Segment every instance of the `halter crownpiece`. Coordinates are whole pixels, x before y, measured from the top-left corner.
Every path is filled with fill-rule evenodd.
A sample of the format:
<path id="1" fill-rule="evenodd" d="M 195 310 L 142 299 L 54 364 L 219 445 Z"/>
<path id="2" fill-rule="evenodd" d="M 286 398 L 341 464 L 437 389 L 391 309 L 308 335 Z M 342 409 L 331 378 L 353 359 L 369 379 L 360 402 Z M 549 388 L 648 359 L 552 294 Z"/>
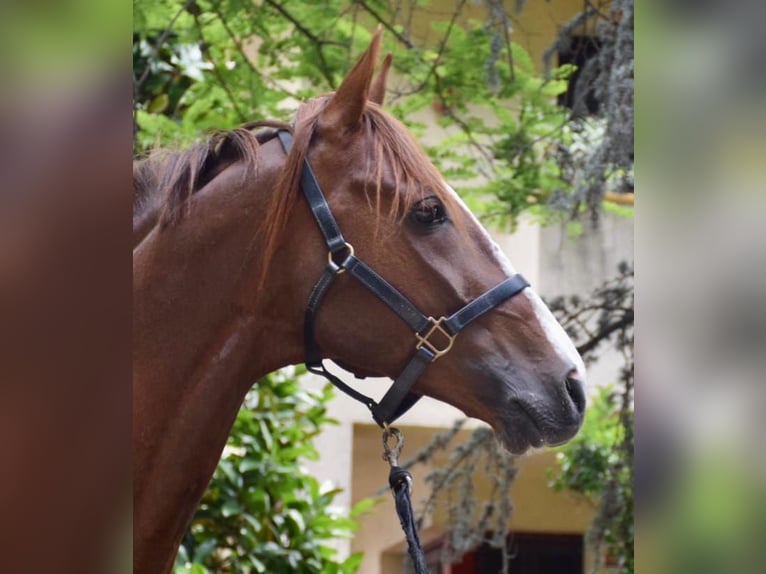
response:
<path id="1" fill-rule="evenodd" d="M 306 157 L 301 177 L 301 189 L 328 247 L 328 264 L 311 292 L 305 313 L 304 330 L 305 363 L 309 371 L 325 378 L 340 390 L 368 407 L 376 423 L 382 427 L 394 421 L 412 407 L 421 398 L 410 390 L 428 365 L 449 352 L 459 332 L 476 319 L 522 291 L 530 285 L 521 274 L 515 274 L 484 293 L 451 315 L 437 318 L 425 315 L 401 293 L 355 255 L 353 247 L 344 238 Z M 326 370 L 314 332 L 315 319 L 322 300 L 339 274 L 347 272 L 374 294 L 403 320 L 414 332 L 413 346 L 416 352 L 379 403 L 354 389 Z M 278 136 L 285 151 L 289 154 L 293 139 L 289 131 L 279 130 Z"/>

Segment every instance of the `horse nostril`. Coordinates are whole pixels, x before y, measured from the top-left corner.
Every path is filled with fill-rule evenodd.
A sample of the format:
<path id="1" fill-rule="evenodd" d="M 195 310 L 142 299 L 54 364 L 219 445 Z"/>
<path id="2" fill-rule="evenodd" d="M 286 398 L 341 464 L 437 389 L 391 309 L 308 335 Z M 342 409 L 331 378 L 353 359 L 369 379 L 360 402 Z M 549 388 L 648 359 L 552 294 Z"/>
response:
<path id="1" fill-rule="evenodd" d="M 565 379 L 564 384 L 567 392 L 573 402 L 578 413 L 582 415 L 585 411 L 586 401 L 584 385 L 580 379 L 576 378 L 574 370 Z"/>

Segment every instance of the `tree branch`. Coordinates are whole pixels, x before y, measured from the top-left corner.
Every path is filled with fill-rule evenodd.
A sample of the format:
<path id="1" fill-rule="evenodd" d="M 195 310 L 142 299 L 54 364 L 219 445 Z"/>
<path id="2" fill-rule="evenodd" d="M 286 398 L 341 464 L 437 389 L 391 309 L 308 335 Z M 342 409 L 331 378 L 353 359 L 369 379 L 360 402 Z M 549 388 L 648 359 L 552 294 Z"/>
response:
<path id="1" fill-rule="evenodd" d="M 200 40 L 202 41 L 201 46 L 202 51 L 207 57 L 212 66 L 212 71 L 221 87 L 227 95 L 238 118 L 240 123 L 244 123 L 247 119 L 241 110 L 235 97 L 222 74 L 218 66 L 210 54 L 209 48 L 204 36 L 202 24 L 199 19 L 198 14 L 193 15 L 195 25 L 199 34 Z"/>
<path id="2" fill-rule="evenodd" d="M 265 4 L 269 5 L 295 26 L 296 29 L 313 43 L 315 44 L 315 48 L 319 59 L 320 69 L 330 88 L 334 90 L 336 86 L 330 69 L 323 52 L 322 47 L 324 44 L 344 46 L 343 44 L 335 42 L 322 40 L 304 26 L 290 13 L 281 5 L 273 0 L 265 0 Z"/>
<path id="3" fill-rule="evenodd" d="M 248 56 L 241 41 L 236 34 L 231 28 L 220 9 L 220 1 L 212 4 L 213 10 L 221 22 L 229 37 L 239 52 L 246 64 L 254 74 L 264 83 L 269 83 L 281 92 L 292 98 L 299 99 L 297 95 L 286 89 L 280 85 L 267 74 L 264 74 L 263 71 L 256 68 Z"/>
<path id="4" fill-rule="evenodd" d="M 415 49 L 416 47 L 412 41 L 407 37 L 398 32 L 393 26 L 378 13 L 374 9 L 369 6 L 365 0 L 355 0 L 361 6 L 386 29 L 401 43 L 409 49 Z"/>
<path id="5" fill-rule="evenodd" d="M 596 348 L 601 342 L 605 340 L 615 332 L 634 325 L 634 312 L 631 310 L 624 314 L 621 318 L 608 324 L 599 330 L 597 334 L 580 346 L 577 349 L 581 356 L 586 354 Z"/>
<path id="6" fill-rule="evenodd" d="M 188 0 L 178 11 L 173 17 L 167 27 L 163 31 L 163 32 L 153 48 L 154 57 L 157 58 L 160 49 L 166 40 L 173 28 L 177 20 L 184 11 L 186 11 L 195 0 Z M 151 65 L 147 65 L 140 79 L 134 82 L 134 95 L 137 94 L 141 87 L 148 77 L 151 69 Z"/>

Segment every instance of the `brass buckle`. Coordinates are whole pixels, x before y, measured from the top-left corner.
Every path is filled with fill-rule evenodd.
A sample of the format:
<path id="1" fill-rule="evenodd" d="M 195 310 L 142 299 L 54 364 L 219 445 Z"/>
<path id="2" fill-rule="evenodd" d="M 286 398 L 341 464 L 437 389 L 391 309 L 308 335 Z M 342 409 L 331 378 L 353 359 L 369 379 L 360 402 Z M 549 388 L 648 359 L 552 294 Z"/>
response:
<path id="1" fill-rule="evenodd" d="M 442 317 L 437 320 L 432 317 L 428 317 L 428 321 L 431 323 L 431 327 L 423 336 L 416 332 L 415 335 L 419 342 L 416 346 L 416 350 L 424 346 L 435 354 L 434 361 L 451 350 L 455 339 L 457 335 L 450 335 L 442 325 L 446 321 L 446 317 Z M 429 339 L 436 333 L 446 339 L 446 346 L 439 348 L 436 343 Z"/>
<path id="2" fill-rule="evenodd" d="M 334 261 L 332 251 L 328 252 L 328 263 L 331 265 L 337 265 L 338 269 L 335 274 L 341 274 L 346 271 L 343 265 L 350 257 L 354 255 L 354 250 L 353 246 L 349 243 L 345 241 L 345 246 L 347 250 L 347 253 L 343 261 L 339 264 Z"/>

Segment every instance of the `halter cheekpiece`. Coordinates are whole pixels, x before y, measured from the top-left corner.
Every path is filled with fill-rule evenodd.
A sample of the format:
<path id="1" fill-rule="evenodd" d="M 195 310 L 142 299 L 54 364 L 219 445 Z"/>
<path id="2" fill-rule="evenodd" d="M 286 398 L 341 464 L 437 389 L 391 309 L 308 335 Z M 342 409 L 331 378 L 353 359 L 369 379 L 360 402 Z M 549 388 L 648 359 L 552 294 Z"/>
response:
<path id="1" fill-rule="evenodd" d="M 303 193 L 328 247 L 328 264 L 311 292 L 305 313 L 304 330 L 305 362 L 308 370 L 325 378 L 340 390 L 368 407 L 376 423 L 384 428 L 412 407 L 421 397 L 410 391 L 428 365 L 449 352 L 458 333 L 474 320 L 520 292 L 529 285 L 520 273 L 506 279 L 449 316 L 445 315 L 437 319 L 425 315 L 401 293 L 367 265 L 355 256 L 353 247 L 344 238 L 309 163 L 305 158 L 300 184 Z M 314 332 L 316 314 L 324 297 L 338 276 L 346 271 L 373 293 L 403 320 L 413 330 L 415 337 L 415 353 L 379 403 L 354 389 L 326 370 Z M 291 150 L 293 138 L 289 131 L 279 130 L 278 136 L 286 152 Z"/>

